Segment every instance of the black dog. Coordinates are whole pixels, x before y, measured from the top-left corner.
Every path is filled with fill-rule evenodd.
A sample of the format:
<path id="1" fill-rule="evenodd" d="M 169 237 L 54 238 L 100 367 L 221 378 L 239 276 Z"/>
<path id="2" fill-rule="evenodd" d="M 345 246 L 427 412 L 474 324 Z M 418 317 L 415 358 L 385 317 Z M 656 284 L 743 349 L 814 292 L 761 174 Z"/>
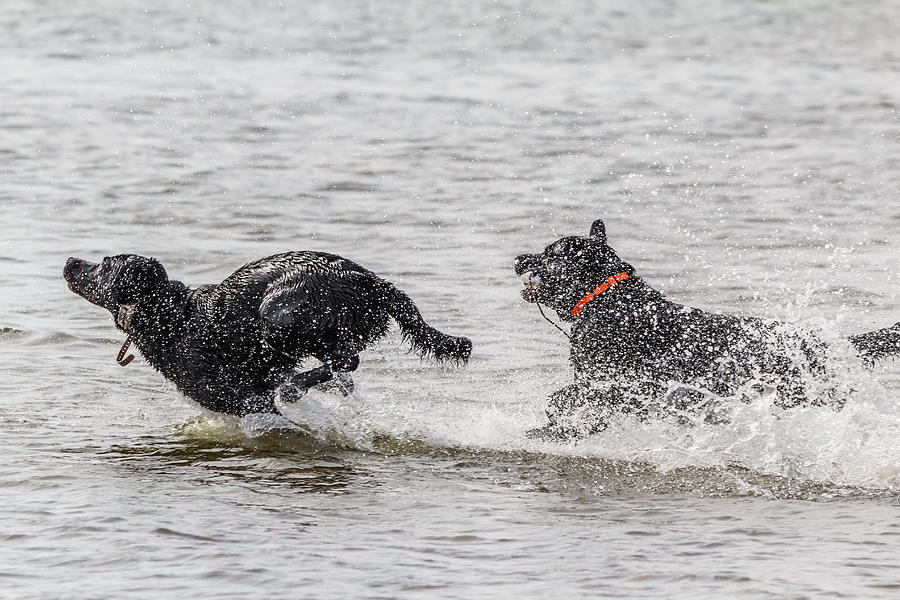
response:
<path id="1" fill-rule="evenodd" d="M 112 313 L 117 327 L 127 333 L 147 360 L 189 397 L 210 410 L 241 416 L 254 412 L 278 413 L 274 399 L 278 388 L 303 391 L 338 376 L 345 387 L 352 386 L 347 373 L 358 368 L 360 352 L 387 332 L 390 316 L 397 321 L 405 338 L 420 352 L 440 360 L 467 361 L 472 345 L 468 338 L 448 336 L 429 326 L 406 294 L 372 272 L 340 256 L 318 252 L 288 252 L 246 264 L 218 285 L 206 285 L 193 289 L 169 279 L 163 266 L 155 259 L 128 254 L 105 258 L 97 264 L 69 257 L 63 275 L 72 291 Z M 311 355 L 324 364 L 305 372 L 296 371 L 300 360 Z"/>
<path id="2" fill-rule="evenodd" d="M 813 393 L 809 379 L 828 380 L 824 343 L 811 334 L 805 336 L 776 323 L 753 318 L 710 313 L 669 302 L 635 273 L 633 266 L 621 260 L 608 244 L 603 221 L 594 221 L 589 237 L 565 237 L 548 246 L 542 254 L 526 254 L 516 257 L 515 273 L 529 278 L 522 293 L 525 300 L 554 308 L 561 319 L 572 322 L 570 358 L 575 370 L 575 383 L 552 394 L 547 412 L 550 425 L 529 433 L 538 437 L 570 437 L 604 430 L 611 412 L 634 412 L 645 417 L 656 411 L 697 409 L 712 397 L 726 397 L 744 392 L 743 386 L 750 385 L 757 391 L 774 390 L 776 402 L 781 407 L 830 404 L 839 410 L 843 400 Z M 867 362 L 900 353 L 900 322 L 892 327 L 851 337 L 850 342 Z"/>

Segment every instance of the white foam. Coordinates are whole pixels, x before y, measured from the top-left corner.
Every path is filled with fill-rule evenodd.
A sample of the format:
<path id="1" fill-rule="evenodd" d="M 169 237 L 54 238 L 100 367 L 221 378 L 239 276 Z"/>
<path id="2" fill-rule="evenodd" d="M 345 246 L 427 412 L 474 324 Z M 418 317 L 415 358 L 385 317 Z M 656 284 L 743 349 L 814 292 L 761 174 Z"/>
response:
<path id="1" fill-rule="evenodd" d="M 690 467 L 742 467 L 761 473 L 835 485 L 887 489 L 900 487 L 900 410 L 897 391 L 882 378 L 894 368 L 890 363 L 873 370 L 865 369 L 833 327 L 823 327 L 818 333 L 835 348 L 827 360 L 834 379 L 822 393 L 838 394 L 848 399 L 842 411 L 824 407 L 778 408 L 773 391 L 752 395 L 749 402 L 724 398 L 716 410 L 729 413 L 729 424 L 719 425 L 705 423 L 702 415 L 693 415 L 688 426 L 669 420 L 643 422 L 628 415 L 617 416 L 606 431 L 578 441 L 554 443 L 525 438 L 525 430 L 542 424 L 545 397 L 529 392 L 535 388 L 526 381 L 498 383 L 490 390 L 474 383 L 482 378 L 471 374 L 468 387 L 424 388 L 421 395 L 395 394 L 386 389 L 361 389 L 346 398 L 336 391 L 311 390 L 299 402 L 279 405 L 287 417 L 306 433 L 328 442 L 370 451 L 379 434 L 402 440 L 416 440 L 433 447 L 535 452 L 648 463 L 661 472 Z M 541 379 L 542 373 L 529 373 L 522 378 Z"/>

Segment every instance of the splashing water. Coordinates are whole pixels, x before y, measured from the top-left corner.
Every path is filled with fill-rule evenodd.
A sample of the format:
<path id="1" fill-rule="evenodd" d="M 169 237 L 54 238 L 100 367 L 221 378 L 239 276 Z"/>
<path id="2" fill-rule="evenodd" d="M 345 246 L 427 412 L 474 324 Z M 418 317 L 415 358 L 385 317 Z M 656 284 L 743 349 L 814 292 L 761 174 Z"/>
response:
<path id="1" fill-rule="evenodd" d="M 319 442 L 365 451 L 442 451 L 508 453 L 646 465 L 645 477 L 664 480 L 685 469 L 718 469 L 720 478 L 748 470 L 758 476 L 774 476 L 821 485 L 890 492 L 900 488 L 900 407 L 896 390 L 884 376 L 892 369 L 890 363 L 866 370 L 834 322 L 819 318 L 804 318 L 799 325 L 779 325 L 780 339 L 798 339 L 812 331 L 827 345 L 824 370 L 828 377 L 810 371 L 809 361 L 800 348 L 786 345 L 781 349 L 800 370 L 810 397 L 829 398 L 828 406 L 778 407 L 775 389 L 749 382 L 733 397 L 714 399 L 715 414 L 728 416 L 725 424 L 707 422 L 708 412 L 690 412 L 671 418 L 644 421 L 626 414 L 613 417 L 607 430 L 583 439 L 563 442 L 547 442 L 527 439 L 523 432 L 543 421 L 543 399 L 529 393 L 547 373 L 519 373 L 520 380 L 488 390 L 494 402 L 479 401 L 486 391 L 472 383 L 478 375 L 460 373 L 460 379 L 470 379 L 469 388 L 452 387 L 414 398 L 384 390 L 363 389 L 347 396 L 313 388 L 296 403 L 278 405 L 287 419 L 255 416 L 245 418 L 241 428 L 251 437 L 282 428 L 289 422 Z M 813 294 L 809 293 L 787 309 L 796 315 L 804 314 Z M 843 404 L 841 411 L 830 407 Z"/>

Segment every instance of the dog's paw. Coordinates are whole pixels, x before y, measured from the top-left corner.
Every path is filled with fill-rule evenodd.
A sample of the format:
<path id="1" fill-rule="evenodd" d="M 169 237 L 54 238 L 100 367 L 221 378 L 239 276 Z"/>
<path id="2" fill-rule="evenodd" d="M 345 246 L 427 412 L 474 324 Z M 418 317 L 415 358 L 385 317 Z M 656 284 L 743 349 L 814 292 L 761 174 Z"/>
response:
<path id="1" fill-rule="evenodd" d="M 342 395 L 346 397 L 353 393 L 355 390 L 355 385 L 351 377 L 348 373 L 340 372 L 335 372 L 333 379 L 315 386 L 316 389 L 323 391 L 337 391 Z"/>
<path id="2" fill-rule="evenodd" d="M 300 400 L 306 395 L 308 388 L 297 386 L 285 385 L 278 390 L 276 398 L 282 402 L 289 403 L 294 403 Z"/>
<path id="3" fill-rule="evenodd" d="M 560 439 L 560 434 L 556 429 L 548 425 L 546 426 L 530 429 L 525 432 L 525 436 L 530 439 L 536 439 L 542 441 L 555 441 Z"/>
<path id="4" fill-rule="evenodd" d="M 342 393 L 343 396 L 348 396 L 355 391 L 355 385 L 351 376 L 347 373 L 340 372 L 335 374 L 334 381 L 338 390 Z"/>
<path id="5" fill-rule="evenodd" d="M 546 442 L 563 442 L 583 437 L 584 434 L 574 429 L 552 424 L 549 424 L 542 427 L 534 428 L 526 431 L 525 436 L 530 439 L 534 439 Z"/>

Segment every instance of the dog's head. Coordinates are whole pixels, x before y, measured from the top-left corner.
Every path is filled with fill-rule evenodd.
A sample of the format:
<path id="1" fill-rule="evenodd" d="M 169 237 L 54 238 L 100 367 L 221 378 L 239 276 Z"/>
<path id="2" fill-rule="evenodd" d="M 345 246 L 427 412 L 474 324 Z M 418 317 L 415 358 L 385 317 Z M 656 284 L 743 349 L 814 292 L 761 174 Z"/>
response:
<path id="1" fill-rule="evenodd" d="M 538 302 L 554 309 L 564 318 L 571 320 L 569 312 L 585 294 L 610 277 L 623 272 L 633 276 L 634 269 L 631 265 L 621 260 L 607 242 L 605 227 L 602 220 L 596 220 L 592 226 L 588 237 L 575 236 L 562 238 L 551 244 L 540 254 L 522 254 L 515 259 L 515 270 L 517 274 L 526 278 L 526 286 L 521 294 L 527 302 Z"/>
<path id="2" fill-rule="evenodd" d="M 94 263 L 81 259 L 70 257 L 65 264 L 63 275 L 70 289 L 90 302 L 109 310 L 117 317 L 120 307 L 137 304 L 141 299 L 151 296 L 168 283 L 168 277 L 164 268 L 156 259 L 130 254 L 123 254 L 104 258 L 100 263 Z"/>

